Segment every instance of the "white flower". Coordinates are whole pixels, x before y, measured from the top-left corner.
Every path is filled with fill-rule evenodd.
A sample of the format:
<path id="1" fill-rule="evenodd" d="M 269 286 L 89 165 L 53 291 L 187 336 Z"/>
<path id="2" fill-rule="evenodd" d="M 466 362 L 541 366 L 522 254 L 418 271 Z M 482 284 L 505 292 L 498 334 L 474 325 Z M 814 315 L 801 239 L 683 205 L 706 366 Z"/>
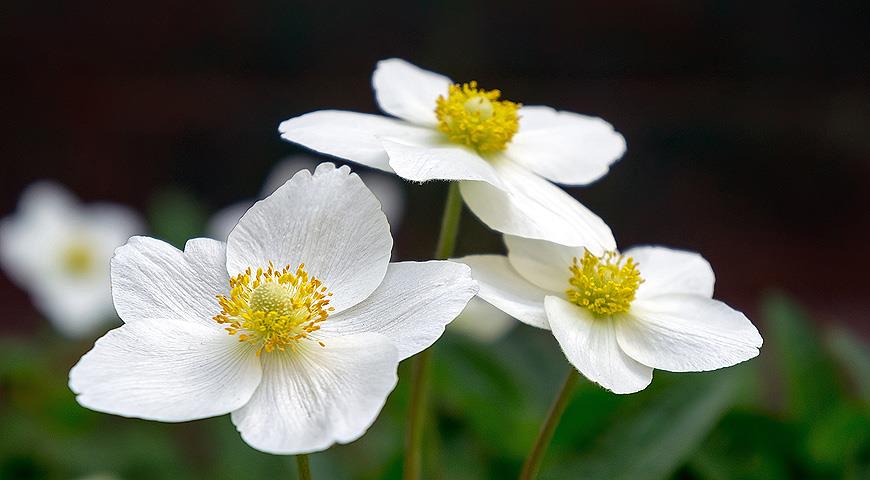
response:
<path id="1" fill-rule="evenodd" d="M 467 305 L 463 312 L 449 325 L 451 331 L 460 333 L 483 343 L 495 342 L 504 336 L 517 323 L 512 317 L 475 296 Z"/>
<path id="2" fill-rule="evenodd" d="M 404 210 L 404 193 L 401 185 L 393 178 L 386 175 L 374 172 L 359 172 L 357 173 L 379 201 L 393 232 L 397 231 L 402 221 Z M 295 155 L 286 158 L 277 164 L 268 175 L 261 192 L 261 197 L 266 197 L 282 185 L 297 172 L 304 169 L 313 170 L 318 163 L 309 156 Z M 225 240 L 245 212 L 254 204 L 254 200 L 237 202 L 222 209 L 212 216 L 207 224 L 206 231 L 208 237 L 221 240 Z"/>
<path id="3" fill-rule="evenodd" d="M 0 262 L 10 278 L 30 293 L 34 303 L 62 334 L 72 337 L 80 337 L 95 333 L 99 326 L 114 317 L 109 278 L 109 261 L 115 248 L 122 244 L 132 235 L 143 232 L 144 227 L 136 214 L 125 207 L 107 203 L 83 205 L 68 191 L 58 184 L 44 181 L 32 185 L 22 194 L 16 214 L 0 221 Z"/>
<path id="4" fill-rule="evenodd" d="M 379 61 L 372 80 L 377 101 L 383 111 L 398 118 L 334 110 L 312 112 L 283 122 L 279 128 L 283 138 L 320 152 L 393 173 L 411 181 L 448 180 L 460 181 L 461 194 L 471 210 L 491 228 L 509 234 L 552 241 L 560 244 L 612 250 L 615 246 L 610 230 L 603 221 L 550 181 L 571 185 L 587 184 L 603 176 L 625 150 L 625 139 L 603 120 L 541 106 L 523 106 L 499 99 L 500 91 L 478 89 L 476 82 L 460 85 L 441 75 L 426 71 L 399 59 Z"/>
<path id="5" fill-rule="evenodd" d="M 621 254 L 612 251 L 598 257 L 585 250 L 541 241 L 505 236 L 508 255 L 477 255 L 459 259 L 471 267 L 473 276 L 480 286 L 480 297 L 523 322 L 536 327 L 551 330 L 569 361 L 587 378 L 616 393 L 634 393 L 647 387 L 651 381 L 653 368 L 675 372 L 706 371 L 734 365 L 756 356 L 763 341 L 755 327 L 743 314 L 713 299 L 714 275 L 710 265 L 699 254 L 654 246 L 635 247 Z"/>
<path id="6" fill-rule="evenodd" d="M 306 169 L 247 211 L 225 243 L 209 239 L 190 239 L 183 252 L 153 238 L 135 237 L 117 251 L 111 265 L 115 307 L 126 324 L 101 338 L 70 372 L 70 386 L 83 406 L 103 412 L 168 422 L 185 421 L 229 413 L 245 442 L 262 451 L 279 454 L 305 453 L 356 440 L 371 425 L 396 383 L 397 362 L 430 346 L 478 290 L 466 265 L 445 261 L 388 263 L 392 242 L 387 222 L 374 196 L 350 169 L 322 163 L 312 176 Z"/>

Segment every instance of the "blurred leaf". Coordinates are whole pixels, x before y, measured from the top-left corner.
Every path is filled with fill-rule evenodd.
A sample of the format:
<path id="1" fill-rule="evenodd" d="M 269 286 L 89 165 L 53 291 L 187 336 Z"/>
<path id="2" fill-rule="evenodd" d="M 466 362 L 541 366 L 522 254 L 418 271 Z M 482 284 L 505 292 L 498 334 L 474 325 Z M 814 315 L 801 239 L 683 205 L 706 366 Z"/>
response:
<path id="1" fill-rule="evenodd" d="M 862 408 L 850 405 L 840 404 L 816 422 L 809 438 L 807 447 L 811 458 L 814 463 L 814 470 L 818 472 L 824 472 L 832 475 L 846 470 L 849 465 L 858 463 L 867 460 L 866 454 L 870 454 L 870 418 L 868 418 L 866 406 Z"/>
<path id="2" fill-rule="evenodd" d="M 836 374 L 832 363 L 823 349 L 818 333 L 805 313 L 798 305 L 782 295 L 771 295 L 764 300 L 763 307 L 765 322 L 768 332 L 766 346 L 775 353 L 785 384 L 787 412 L 793 417 L 809 422 L 821 415 L 841 398 L 841 390 L 836 380 Z"/>
<path id="3" fill-rule="evenodd" d="M 152 231 L 155 236 L 181 249 L 187 240 L 202 235 L 207 218 L 207 211 L 193 195 L 183 190 L 175 188 L 169 188 L 158 193 L 153 197 L 148 211 L 148 215 Z"/>
<path id="4" fill-rule="evenodd" d="M 828 337 L 828 347 L 840 365 L 849 375 L 856 386 L 861 397 L 864 401 L 870 403 L 870 348 L 857 337 L 842 328 L 833 330 Z"/>
<path id="5" fill-rule="evenodd" d="M 543 478 L 572 478 L 617 480 L 622 479 L 640 480 L 664 478 L 676 471 L 697 448 L 729 407 L 733 404 L 738 394 L 743 375 L 738 367 L 717 372 L 697 375 L 681 374 L 686 378 L 659 392 L 648 401 L 635 407 L 631 412 L 619 417 L 591 448 L 581 456 L 556 462 L 558 466 L 548 469 L 546 465 Z"/>

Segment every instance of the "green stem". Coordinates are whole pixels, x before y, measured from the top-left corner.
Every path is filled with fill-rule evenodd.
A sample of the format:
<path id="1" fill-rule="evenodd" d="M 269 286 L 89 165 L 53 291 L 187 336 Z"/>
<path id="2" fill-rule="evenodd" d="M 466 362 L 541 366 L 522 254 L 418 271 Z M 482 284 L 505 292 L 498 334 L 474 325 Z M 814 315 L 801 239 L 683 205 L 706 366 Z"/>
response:
<path id="1" fill-rule="evenodd" d="M 312 480 L 312 476 L 310 470 L 308 455 L 306 454 L 301 454 L 296 456 L 298 471 L 298 480 Z"/>
<path id="2" fill-rule="evenodd" d="M 411 395 L 405 442 L 405 455 L 403 469 L 403 480 L 417 480 L 421 477 L 422 465 L 422 448 L 423 428 L 425 421 L 429 373 L 431 360 L 431 350 L 427 349 L 415 356 L 412 365 Z M 462 200 L 460 195 L 458 182 L 451 182 L 446 199 L 437 246 L 435 252 L 435 258 L 442 260 L 453 256 L 457 238 L 462 209 Z"/>
<path id="3" fill-rule="evenodd" d="M 576 369 L 572 366 L 557 397 L 552 405 L 530 453 L 525 462 L 520 476 L 520 480 L 533 480 L 537 475 L 544 455 L 551 441 L 560 419 L 567 405 L 576 384 L 579 379 L 579 375 Z"/>

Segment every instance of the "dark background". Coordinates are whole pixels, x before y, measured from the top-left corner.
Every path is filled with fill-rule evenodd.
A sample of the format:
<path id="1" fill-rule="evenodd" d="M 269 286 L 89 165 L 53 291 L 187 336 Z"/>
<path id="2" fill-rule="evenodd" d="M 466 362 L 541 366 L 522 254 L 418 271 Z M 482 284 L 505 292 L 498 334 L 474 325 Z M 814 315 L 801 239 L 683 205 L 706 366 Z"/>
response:
<path id="1" fill-rule="evenodd" d="M 148 211 L 162 191 L 181 192 L 211 211 L 257 193 L 273 162 L 299 149 L 280 140 L 276 130 L 279 121 L 314 109 L 331 108 L 376 112 L 369 76 L 377 59 L 398 56 L 461 81 L 476 79 L 486 88 L 500 88 L 508 99 L 602 116 L 627 137 L 628 153 L 593 187 L 569 189 L 610 224 L 623 248 L 639 243 L 659 243 L 701 251 L 713 264 L 718 276 L 717 296 L 754 316 L 762 293 L 779 288 L 799 299 L 823 322 L 847 324 L 867 336 L 870 178 L 870 53 L 866 2 L 733 2 L 729 1 L 548 3 L 435 1 L 423 2 L 214 2 L 5 2 L 0 17 L 0 54 L 3 118 L 0 130 L 0 217 L 13 213 L 19 193 L 32 181 L 48 177 L 64 183 L 86 200 L 114 200 Z M 429 257 L 445 190 L 443 183 L 407 187 L 408 213 L 398 239 L 399 257 Z M 35 317 L 25 294 L 0 275 L 0 296 L 7 328 L 32 330 Z M 499 239 L 466 215 L 459 253 L 498 251 Z"/>

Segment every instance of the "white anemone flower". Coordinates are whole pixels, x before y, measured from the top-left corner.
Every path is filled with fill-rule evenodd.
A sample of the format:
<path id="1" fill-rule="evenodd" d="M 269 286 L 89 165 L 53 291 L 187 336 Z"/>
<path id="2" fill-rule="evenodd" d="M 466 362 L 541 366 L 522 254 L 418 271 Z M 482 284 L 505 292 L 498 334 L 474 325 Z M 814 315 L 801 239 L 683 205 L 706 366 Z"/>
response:
<path id="1" fill-rule="evenodd" d="M 534 327 L 551 330 L 570 363 L 589 379 L 618 394 L 639 392 L 651 384 L 653 368 L 675 372 L 707 371 L 735 365 L 758 355 L 763 340 L 756 328 L 743 314 L 712 298 L 715 278 L 711 266 L 699 254 L 656 246 L 639 246 L 620 253 L 611 251 L 597 257 L 587 250 L 505 235 L 508 255 L 476 255 L 458 259 L 471 267 L 473 276 L 480 286 L 479 296 L 519 320 Z"/>
<path id="2" fill-rule="evenodd" d="M 356 172 L 380 202 L 382 210 L 386 216 L 392 231 L 397 232 L 403 218 L 405 201 L 403 188 L 395 178 L 378 172 Z M 297 172 L 304 169 L 314 170 L 318 162 L 309 156 L 303 155 L 293 155 L 282 160 L 273 168 L 267 177 L 260 195 L 262 199 L 269 195 L 282 185 Z M 206 227 L 206 233 L 208 237 L 221 240 L 225 240 L 245 212 L 254 204 L 254 200 L 237 202 L 220 210 L 211 217 Z"/>
<path id="3" fill-rule="evenodd" d="M 29 186 L 21 196 L 16 214 L 0 221 L 0 262 L 8 276 L 30 294 L 36 307 L 45 315 L 56 329 L 66 336 L 76 338 L 95 334 L 100 327 L 115 318 L 110 289 L 109 262 L 115 248 L 123 244 L 130 236 L 144 232 L 143 223 L 135 212 L 123 206 L 107 203 L 81 204 L 67 189 L 53 182 L 42 181 Z"/>
<path id="4" fill-rule="evenodd" d="M 111 263 L 114 303 L 125 324 L 103 336 L 70 372 L 70 385 L 81 405 L 101 412 L 168 422 L 181 422 L 229 413 L 245 442 L 258 450 L 276 454 L 309 453 L 358 439 L 373 422 L 395 385 L 398 362 L 429 347 L 478 290 L 466 265 L 447 261 L 389 263 L 392 240 L 386 219 L 373 195 L 350 169 L 321 163 L 313 175 L 305 169 L 245 213 L 225 243 L 210 239 L 190 239 L 183 252 L 153 238 L 135 237 L 117 251 Z"/>
<path id="5" fill-rule="evenodd" d="M 316 151 L 396 174 L 410 181 L 448 180 L 459 181 L 462 197 L 474 214 L 490 227 L 503 233 L 555 242 L 566 245 L 612 250 L 616 248 L 608 226 L 598 217 L 550 181 L 568 185 L 586 185 L 602 177 L 625 150 L 624 138 L 602 119 L 540 106 L 523 106 L 500 98 L 499 90 L 481 90 L 475 82 L 456 84 L 447 77 L 421 69 L 405 61 L 393 58 L 379 62 L 372 79 L 377 102 L 384 112 L 397 118 L 335 110 L 316 111 L 282 122 L 279 128 L 282 138 Z"/>

